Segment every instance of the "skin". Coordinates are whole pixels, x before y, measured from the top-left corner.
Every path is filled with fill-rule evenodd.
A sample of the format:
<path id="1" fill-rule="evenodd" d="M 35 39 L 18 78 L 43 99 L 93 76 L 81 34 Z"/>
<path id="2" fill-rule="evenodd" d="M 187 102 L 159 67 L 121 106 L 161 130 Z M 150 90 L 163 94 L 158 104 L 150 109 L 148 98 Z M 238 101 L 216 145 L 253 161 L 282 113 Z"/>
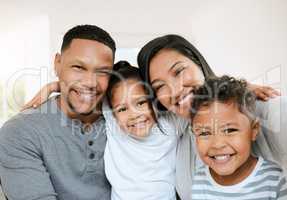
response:
<path id="1" fill-rule="evenodd" d="M 180 116 L 188 119 L 190 116 L 190 112 L 194 89 L 204 83 L 204 76 L 202 72 L 198 66 L 193 61 L 174 50 L 168 49 L 163 49 L 156 54 L 151 60 L 150 65 L 150 72 L 149 70 L 151 84 L 156 94 L 157 98 L 164 107 Z"/>
<path id="2" fill-rule="evenodd" d="M 137 138 L 142 138 L 148 136 L 150 130 L 155 123 L 154 114 L 150 104 L 147 98 L 148 97 L 144 89 L 143 85 L 140 84 L 139 80 L 133 79 L 129 79 L 118 83 L 112 88 L 112 93 L 111 104 L 113 111 L 115 117 L 120 127 L 126 132 Z"/>
<path id="3" fill-rule="evenodd" d="M 192 122 L 193 124 L 193 129 L 196 139 L 197 148 L 200 157 L 205 164 L 209 166 L 211 174 L 216 182 L 222 185 L 232 185 L 240 182 L 250 175 L 257 163 L 257 159 L 251 155 L 251 145 L 253 140 L 254 142 L 259 131 L 259 125 L 258 121 L 252 121 L 244 114 L 239 111 L 238 106 L 231 102 L 224 103 L 218 102 L 214 102 L 209 105 L 201 106 L 198 111 Z"/>
<path id="4" fill-rule="evenodd" d="M 91 123 L 99 117 L 100 112 L 94 112 L 96 111 L 100 111 L 100 104 L 107 88 L 110 75 L 109 75 L 113 65 L 113 53 L 110 48 L 102 43 L 96 41 L 83 39 L 73 39 L 69 47 L 60 54 L 56 54 L 55 59 L 55 70 L 59 79 L 61 95 L 58 101 L 61 110 L 71 118 L 77 118 L 86 123 Z"/>

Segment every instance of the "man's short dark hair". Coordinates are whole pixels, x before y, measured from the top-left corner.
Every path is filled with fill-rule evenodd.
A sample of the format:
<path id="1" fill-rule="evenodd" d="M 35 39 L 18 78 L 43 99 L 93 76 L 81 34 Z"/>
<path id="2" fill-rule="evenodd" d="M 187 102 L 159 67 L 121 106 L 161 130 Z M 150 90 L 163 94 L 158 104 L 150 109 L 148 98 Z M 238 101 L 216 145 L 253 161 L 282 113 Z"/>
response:
<path id="1" fill-rule="evenodd" d="M 200 87 L 195 91 L 192 105 L 191 116 L 191 122 L 197 113 L 201 106 L 207 106 L 216 101 L 226 103 L 231 101 L 237 105 L 240 112 L 246 115 L 250 119 L 254 119 L 255 105 L 256 97 L 254 93 L 247 88 L 247 82 L 243 79 L 235 79 L 234 77 L 226 76 L 219 77 L 210 77 L 206 79 L 204 85 Z"/>
<path id="2" fill-rule="evenodd" d="M 73 39 L 83 39 L 94 40 L 104 44 L 110 48 L 113 52 L 113 54 L 115 54 L 116 48 L 115 42 L 110 35 L 106 31 L 102 29 L 97 26 L 93 25 L 78 25 L 67 31 L 63 38 L 61 49 L 62 52 L 69 47 Z"/>

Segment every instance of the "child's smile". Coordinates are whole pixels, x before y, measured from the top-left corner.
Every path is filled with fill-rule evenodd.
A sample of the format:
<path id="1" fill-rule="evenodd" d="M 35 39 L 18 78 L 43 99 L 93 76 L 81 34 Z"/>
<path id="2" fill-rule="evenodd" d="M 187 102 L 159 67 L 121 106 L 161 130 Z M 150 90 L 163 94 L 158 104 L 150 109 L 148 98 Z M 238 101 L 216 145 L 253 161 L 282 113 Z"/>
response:
<path id="1" fill-rule="evenodd" d="M 215 102 L 208 105 L 201 106 L 197 114 L 193 120 L 193 128 L 196 139 L 197 148 L 200 156 L 204 163 L 209 166 L 213 176 L 221 177 L 222 180 L 228 176 L 234 176 L 234 182 L 248 176 L 249 168 L 245 166 L 248 166 L 253 163 L 255 158 L 251 160 L 251 142 L 255 140 L 258 132 L 258 129 L 252 125 L 251 120 L 245 115 L 238 110 L 237 106 L 230 102 L 224 103 L 215 101 Z"/>
<path id="2" fill-rule="evenodd" d="M 149 133 L 149 131 L 155 122 L 154 118 L 154 114 L 149 101 L 148 97 L 144 88 L 140 81 L 135 79 L 129 79 L 119 83 L 114 86 L 112 90 L 113 94 L 111 103 L 115 117 L 118 123 L 122 129 L 136 137 L 146 137 Z"/>

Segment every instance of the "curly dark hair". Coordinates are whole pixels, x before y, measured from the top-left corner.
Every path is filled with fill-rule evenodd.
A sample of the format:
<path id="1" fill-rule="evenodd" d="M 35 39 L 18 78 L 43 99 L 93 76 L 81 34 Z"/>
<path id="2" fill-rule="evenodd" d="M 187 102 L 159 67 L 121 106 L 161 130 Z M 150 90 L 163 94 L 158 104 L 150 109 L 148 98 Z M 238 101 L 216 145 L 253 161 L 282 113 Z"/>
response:
<path id="1" fill-rule="evenodd" d="M 216 101 L 225 103 L 231 101 L 237 104 L 239 111 L 244 114 L 250 119 L 254 119 L 256 97 L 254 93 L 250 91 L 247 87 L 247 82 L 243 79 L 237 79 L 236 78 L 225 75 L 221 77 L 210 77 L 206 79 L 204 85 L 200 86 L 199 88 L 195 90 L 194 94 L 194 98 L 192 103 L 191 116 L 191 122 L 197 113 L 201 106 L 207 106 Z"/>
<path id="2" fill-rule="evenodd" d="M 93 25 L 77 25 L 66 32 L 63 38 L 61 49 L 62 52 L 69 47 L 73 39 L 85 39 L 97 41 L 109 47 L 113 52 L 114 55 L 116 50 L 116 46 L 115 42 L 111 36 L 104 30 L 97 26 Z"/>

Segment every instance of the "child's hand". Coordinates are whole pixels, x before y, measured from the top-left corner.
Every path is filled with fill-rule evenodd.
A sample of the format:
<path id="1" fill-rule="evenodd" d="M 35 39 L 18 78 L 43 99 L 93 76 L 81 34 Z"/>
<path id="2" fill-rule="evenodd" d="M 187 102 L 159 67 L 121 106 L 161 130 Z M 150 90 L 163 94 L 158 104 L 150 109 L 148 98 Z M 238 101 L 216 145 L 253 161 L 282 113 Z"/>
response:
<path id="1" fill-rule="evenodd" d="M 254 84 L 250 84 L 249 82 L 248 87 L 249 89 L 254 92 L 257 98 L 264 101 L 268 101 L 270 98 L 274 98 L 281 95 L 280 92 L 279 92 L 273 88 L 268 86 L 263 86 Z"/>
<path id="2" fill-rule="evenodd" d="M 60 90 L 59 82 L 57 81 L 49 83 L 42 88 L 31 101 L 30 101 L 21 108 L 21 111 L 25 110 L 29 108 L 36 108 L 47 101 L 50 95 L 54 92 L 59 92 Z"/>

